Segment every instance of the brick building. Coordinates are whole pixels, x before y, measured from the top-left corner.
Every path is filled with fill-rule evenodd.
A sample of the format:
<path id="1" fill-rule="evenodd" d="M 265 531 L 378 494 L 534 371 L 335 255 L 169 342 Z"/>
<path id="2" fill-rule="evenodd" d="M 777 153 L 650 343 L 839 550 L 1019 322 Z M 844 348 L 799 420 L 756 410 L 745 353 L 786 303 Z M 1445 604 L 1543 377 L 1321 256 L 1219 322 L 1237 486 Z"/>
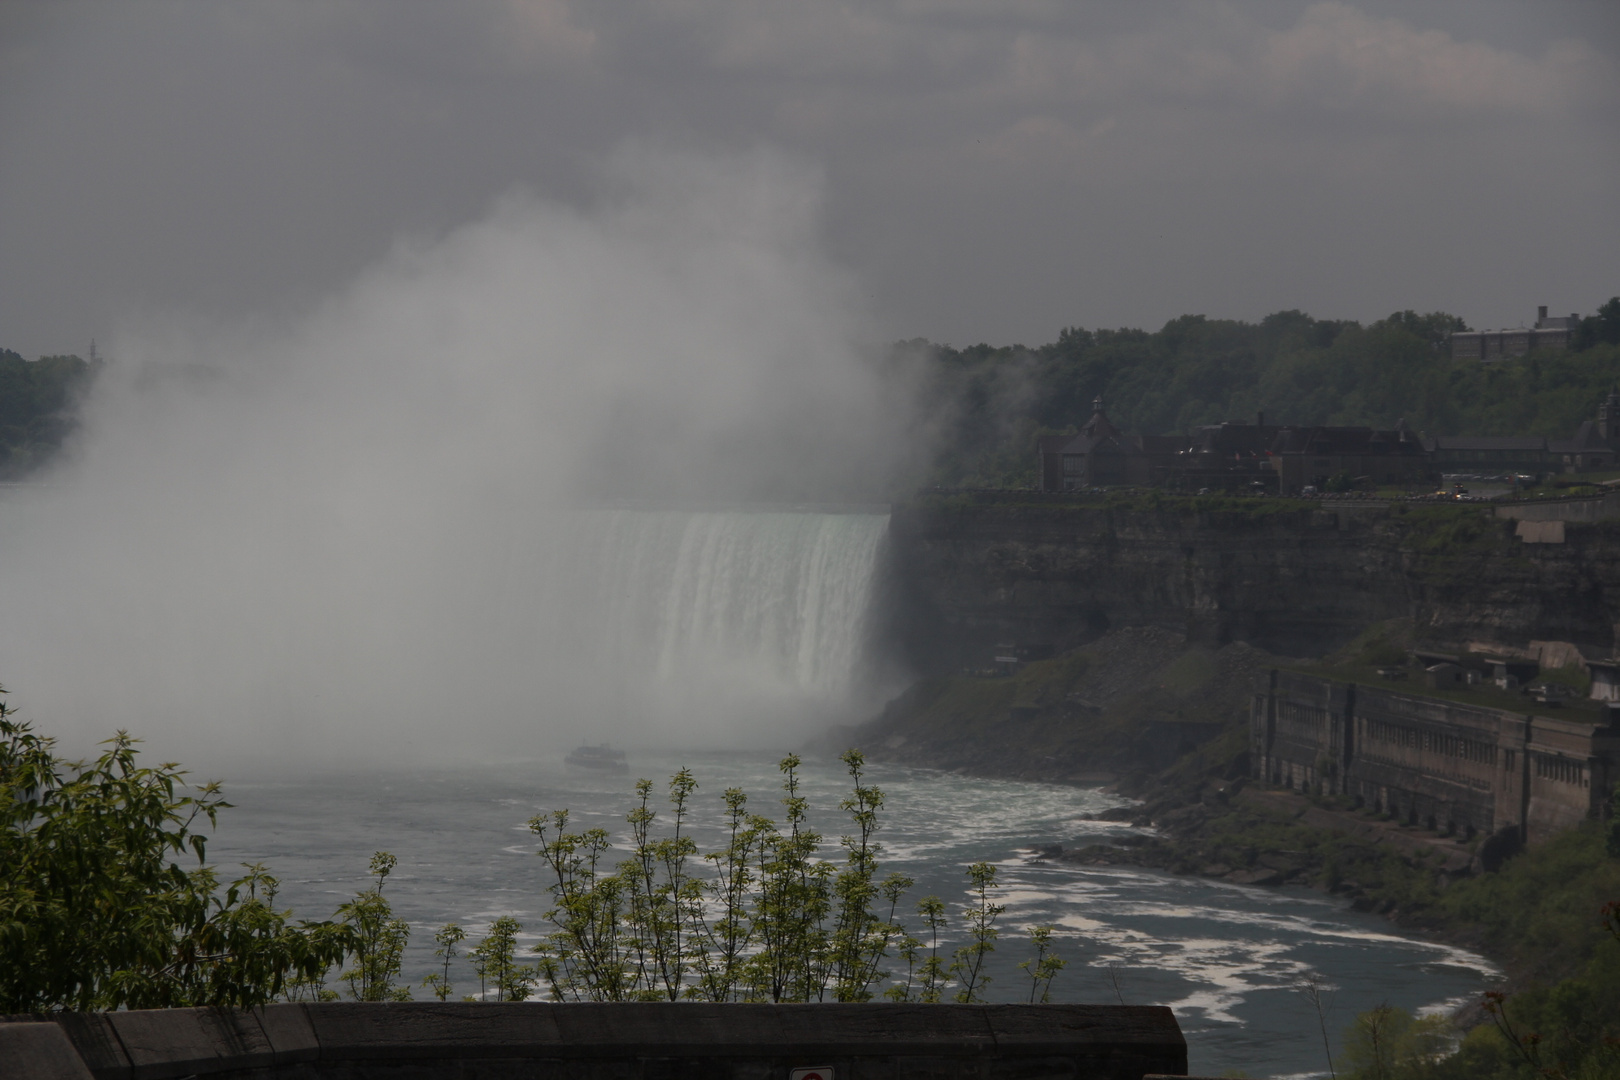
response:
<path id="1" fill-rule="evenodd" d="M 1277 489 L 1282 494 L 1296 494 L 1308 485 L 1321 486 L 1336 475 L 1377 485 L 1410 483 L 1424 480 L 1432 470 L 1423 442 L 1402 420 L 1390 431 L 1379 431 L 1365 427 L 1306 427 L 1282 429 L 1268 452 L 1269 466 L 1277 473 Z"/>
<path id="2" fill-rule="evenodd" d="M 1043 437 L 1037 442 L 1042 490 L 1055 491 L 1122 485 L 1144 485 L 1162 483 L 1191 441 L 1178 436 L 1129 436 L 1120 432 L 1106 416 L 1102 398 L 1094 399 L 1092 416 L 1078 434 Z"/>

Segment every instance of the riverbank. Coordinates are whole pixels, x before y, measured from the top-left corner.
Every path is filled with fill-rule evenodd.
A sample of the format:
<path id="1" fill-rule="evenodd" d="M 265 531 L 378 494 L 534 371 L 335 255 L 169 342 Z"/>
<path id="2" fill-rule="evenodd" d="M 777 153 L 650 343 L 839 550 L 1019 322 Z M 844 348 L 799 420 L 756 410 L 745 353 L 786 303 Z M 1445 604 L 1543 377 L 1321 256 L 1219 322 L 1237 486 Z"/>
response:
<path id="1" fill-rule="evenodd" d="M 1346 899 L 1355 910 L 1380 913 L 1407 932 L 1481 952 L 1502 966 L 1510 988 L 1548 985 L 1581 973 L 1607 939 L 1599 913 L 1604 904 L 1620 898 L 1620 861 L 1606 854 L 1606 825 L 1591 821 L 1527 852 L 1502 853 L 1498 860 L 1482 842 L 1467 843 L 1296 794 L 1214 781 L 1186 791 L 1194 798 L 1151 798 L 1137 806 L 1104 814 L 1152 829 L 1111 842 L 1044 851 L 1048 859 L 1082 865 L 1135 865 L 1255 886 L 1304 886 Z"/>
<path id="2" fill-rule="evenodd" d="M 1041 857 L 1081 866 L 1134 865 L 1250 886 L 1304 886 L 1341 898 L 1358 911 L 1382 914 L 1407 932 L 1482 952 L 1503 967 L 1511 986 L 1547 985 L 1580 973 L 1607 936 L 1597 915 L 1603 904 L 1620 898 L 1620 861 L 1605 853 L 1605 824 L 1592 821 L 1528 852 L 1517 852 L 1501 838 L 1448 836 L 1352 807 L 1350 800 L 1267 788 L 1249 777 L 1248 714 L 1255 676 L 1278 660 L 1242 642 L 1211 649 L 1161 627 L 1138 627 L 1112 633 L 1070 653 L 1024 665 L 1014 675 L 997 678 L 963 675 L 923 680 L 876 719 L 850 733 L 873 758 L 973 775 L 1099 785 L 1139 801 L 1100 813 L 1100 819 L 1131 826 L 1099 838 L 1048 845 Z M 1336 654 L 1322 659 L 1324 670 L 1358 670 L 1389 652 L 1401 652 L 1409 626 L 1377 624 Z"/>

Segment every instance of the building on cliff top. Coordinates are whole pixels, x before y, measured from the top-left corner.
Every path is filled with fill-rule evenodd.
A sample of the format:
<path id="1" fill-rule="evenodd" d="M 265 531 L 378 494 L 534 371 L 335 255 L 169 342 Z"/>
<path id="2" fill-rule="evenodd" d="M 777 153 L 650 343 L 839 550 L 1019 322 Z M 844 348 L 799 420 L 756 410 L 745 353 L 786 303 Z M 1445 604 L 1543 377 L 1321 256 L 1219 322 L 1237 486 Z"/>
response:
<path id="1" fill-rule="evenodd" d="M 1268 425 L 1262 412 L 1253 423 L 1233 421 L 1199 427 L 1191 436 L 1136 436 L 1123 434 L 1107 417 L 1100 397 L 1095 400 L 1092 417 L 1078 434 L 1041 437 L 1037 447 L 1041 490 L 1054 492 L 1123 485 L 1172 487 L 1190 490 L 1266 490 L 1289 496 L 1341 477 L 1359 486 L 1417 485 L 1455 475 L 1497 475 L 1511 486 L 1512 478 L 1613 468 L 1620 459 L 1620 389 L 1612 389 L 1592 420 L 1584 421 L 1569 440 L 1534 436 L 1421 436 L 1401 421 L 1385 432 L 1368 427 Z"/>
<path id="2" fill-rule="evenodd" d="M 1458 331 L 1449 336 L 1453 359 L 1492 361 L 1525 354 L 1534 349 L 1567 349 L 1580 324 L 1580 315 L 1549 316 L 1547 305 L 1538 306 L 1538 315 L 1534 326 L 1482 331 Z"/>
<path id="3" fill-rule="evenodd" d="M 1253 776 L 1269 784 L 1350 796 L 1359 805 L 1388 813 L 1404 822 L 1465 837 L 1504 834 L 1533 845 L 1588 818 L 1604 816 L 1612 787 L 1620 772 L 1620 708 L 1604 709 L 1600 722 L 1527 713 L 1378 688 L 1296 672 L 1274 670 L 1261 677 L 1253 698 L 1250 731 Z"/>
<path id="4" fill-rule="evenodd" d="M 1278 492 L 1285 494 L 1297 493 L 1308 485 L 1320 486 L 1336 475 L 1386 485 L 1422 482 L 1433 470 L 1421 439 L 1400 419 L 1393 430 L 1379 431 L 1365 427 L 1307 427 L 1282 429 L 1269 454 L 1270 464 L 1277 474 Z"/>
<path id="5" fill-rule="evenodd" d="M 1190 442 L 1186 438 L 1174 436 L 1126 436 L 1108 419 L 1100 396 L 1094 400 L 1092 416 L 1078 434 L 1042 437 L 1037 444 L 1042 491 L 1059 491 L 1119 485 L 1146 485 L 1164 482 L 1168 471 Z"/>

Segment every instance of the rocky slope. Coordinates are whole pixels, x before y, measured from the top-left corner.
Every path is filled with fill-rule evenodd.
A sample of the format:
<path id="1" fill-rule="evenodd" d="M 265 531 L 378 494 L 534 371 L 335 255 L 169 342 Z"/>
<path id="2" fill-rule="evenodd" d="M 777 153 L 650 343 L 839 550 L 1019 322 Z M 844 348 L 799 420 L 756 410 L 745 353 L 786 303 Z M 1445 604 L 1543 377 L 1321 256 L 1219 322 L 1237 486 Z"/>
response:
<path id="1" fill-rule="evenodd" d="M 1158 626 L 1120 630 L 1056 658 L 1029 664 L 1013 677 L 945 676 L 923 679 L 889 705 L 878 719 L 855 730 L 852 739 L 875 759 L 988 775 L 1069 782 L 1128 782 L 1166 768 L 1196 747 L 1220 742 L 1228 753 L 1241 753 L 1246 743 L 1248 708 L 1255 677 L 1272 662 L 1268 654 L 1238 641 L 1216 649 L 1188 641 L 1185 635 Z"/>

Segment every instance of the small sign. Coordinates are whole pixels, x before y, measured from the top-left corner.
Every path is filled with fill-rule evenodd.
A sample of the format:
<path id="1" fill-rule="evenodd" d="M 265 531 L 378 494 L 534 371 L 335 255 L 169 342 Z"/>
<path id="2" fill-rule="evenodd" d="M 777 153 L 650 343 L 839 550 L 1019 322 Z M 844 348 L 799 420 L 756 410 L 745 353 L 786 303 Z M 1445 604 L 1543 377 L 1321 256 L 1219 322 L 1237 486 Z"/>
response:
<path id="1" fill-rule="evenodd" d="M 790 1071 L 789 1080 L 834 1080 L 834 1069 L 830 1066 L 819 1066 L 815 1067 L 805 1067 L 795 1068 Z"/>

